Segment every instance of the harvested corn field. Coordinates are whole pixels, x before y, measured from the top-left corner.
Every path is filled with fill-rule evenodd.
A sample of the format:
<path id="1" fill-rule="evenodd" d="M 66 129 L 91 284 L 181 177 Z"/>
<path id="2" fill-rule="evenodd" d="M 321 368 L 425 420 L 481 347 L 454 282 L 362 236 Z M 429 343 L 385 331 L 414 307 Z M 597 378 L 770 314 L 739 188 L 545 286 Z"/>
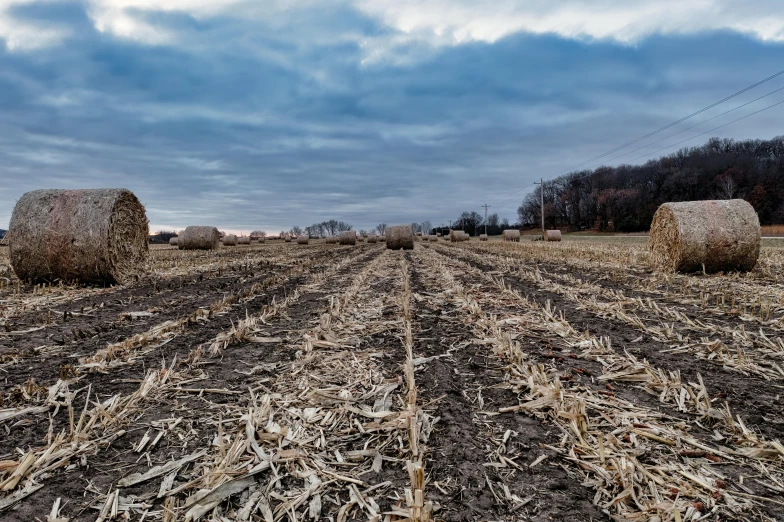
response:
<path id="1" fill-rule="evenodd" d="M 745 274 L 663 274 L 652 271 L 646 243 L 614 239 L 574 241 L 565 236 L 563 242 L 417 242 L 413 250 L 389 250 L 382 244 L 339 245 L 316 240 L 299 246 L 281 241 L 212 250 L 151 249 L 147 274 L 127 285 L 102 288 L 19 284 L 8 265 L 7 249 L 0 249 L 0 371 L 0 520 L 151 520 L 602 521 L 781 520 L 784 502 L 784 411 L 779 407 L 784 390 L 784 250 L 764 240 L 757 268 Z"/>

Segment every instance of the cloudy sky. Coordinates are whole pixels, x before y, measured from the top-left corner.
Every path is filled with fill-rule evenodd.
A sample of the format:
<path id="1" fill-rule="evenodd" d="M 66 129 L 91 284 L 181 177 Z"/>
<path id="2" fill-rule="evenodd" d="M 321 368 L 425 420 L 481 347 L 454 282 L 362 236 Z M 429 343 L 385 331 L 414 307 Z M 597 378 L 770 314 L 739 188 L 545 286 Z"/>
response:
<path id="1" fill-rule="evenodd" d="M 367 229 L 377 224 L 430 220 L 437 225 L 485 203 L 514 222 L 523 187 L 542 176 L 547 178 L 694 111 L 784 69 L 784 6 L 780 0 L 561 0 L 33 0 L 0 0 L 0 228 L 6 228 L 15 201 L 26 191 L 41 188 L 127 187 L 145 203 L 153 231 L 204 223 L 235 231 L 278 231 L 335 217 Z M 681 145 L 701 144 L 710 136 L 767 138 L 784 133 L 784 104 Z M 783 100 L 783 90 L 661 143 L 609 162 L 645 162 L 639 156 Z M 675 132 L 784 86 L 784 74 L 670 131 Z"/>

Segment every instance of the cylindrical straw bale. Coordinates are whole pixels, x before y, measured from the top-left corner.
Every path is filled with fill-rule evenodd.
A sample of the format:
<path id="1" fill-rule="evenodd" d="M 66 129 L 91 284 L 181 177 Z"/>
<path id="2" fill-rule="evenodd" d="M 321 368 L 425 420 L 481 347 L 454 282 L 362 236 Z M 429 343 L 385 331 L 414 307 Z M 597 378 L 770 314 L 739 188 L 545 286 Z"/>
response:
<path id="1" fill-rule="evenodd" d="M 28 192 L 21 197 L 13 210 L 8 233 L 10 260 L 18 279 L 31 282 L 74 281 L 86 284 L 124 283 L 141 272 L 148 253 L 149 229 L 144 207 L 132 192 L 125 189 L 100 189 L 68 190 L 47 189 Z"/>
<path id="2" fill-rule="evenodd" d="M 177 246 L 178 244 L 178 237 L 172 237 L 171 239 L 170 237 L 169 244 L 171 246 Z"/>
<path id="3" fill-rule="evenodd" d="M 309 236 L 307 235 L 299 235 L 297 239 L 297 244 L 304 245 L 308 245 L 309 241 Z"/>
<path id="4" fill-rule="evenodd" d="M 386 236 L 384 235 L 379 235 L 377 239 L 378 242 L 386 242 Z"/>
<path id="5" fill-rule="evenodd" d="M 546 230 L 545 240 L 548 242 L 560 242 L 562 238 L 562 235 L 560 230 Z"/>
<path id="6" fill-rule="evenodd" d="M 503 240 L 506 241 L 519 242 L 521 237 L 520 231 L 518 230 L 509 229 L 503 231 L 502 236 Z"/>
<path id="7" fill-rule="evenodd" d="M 441 237 L 443 235 L 440 233 L 441 232 L 437 233 L 436 234 L 437 237 Z"/>
<path id="8" fill-rule="evenodd" d="M 429 235 L 429 240 L 430 242 L 434 242 L 438 241 L 438 237 L 435 235 Z"/>
<path id="9" fill-rule="evenodd" d="M 356 245 L 357 240 L 355 231 L 351 230 L 352 231 L 346 231 L 340 232 L 339 237 L 339 245 Z"/>
<path id="10" fill-rule="evenodd" d="M 266 239 L 265 237 L 259 237 L 258 239 L 258 243 L 261 244 L 265 243 Z"/>
<path id="11" fill-rule="evenodd" d="M 204 226 L 189 226 L 180 233 L 178 243 L 179 249 L 186 250 L 209 250 L 218 248 L 220 241 L 220 234 L 216 227 Z"/>
<path id="12" fill-rule="evenodd" d="M 284 238 L 284 241 L 287 243 L 292 241 L 292 239 L 290 235 L 286 235 Z"/>
<path id="13" fill-rule="evenodd" d="M 760 227 L 758 215 L 750 204 L 742 199 L 668 203 L 662 204 L 654 215 L 649 238 L 652 264 L 655 270 L 663 272 L 690 272 L 704 270 L 709 273 L 724 271 L 751 271 L 757 263 L 760 247 Z"/>
<path id="14" fill-rule="evenodd" d="M 391 226 L 387 228 L 385 234 L 387 238 L 386 245 L 388 249 L 399 250 L 399 249 L 410 250 L 414 248 L 414 235 L 412 232 L 410 225 L 399 225 L 395 226 Z"/>
<path id="15" fill-rule="evenodd" d="M 223 237 L 222 242 L 224 246 L 236 246 L 238 243 L 238 238 L 236 235 L 232 234 L 228 234 Z"/>
<path id="16" fill-rule="evenodd" d="M 250 237 L 248 236 L 241 236 L 237 238 L 237 244 L 242 245 L 250 245 Z"/>
<path id="17" fill-rule="evenodd" d="M 486 234 L 480 234 L 480 241 L 488 241 L 488 235 Z"/>
<path id="18" fill-rule="evenodd" d="M 369 234 L 367 237 L 367 243 L 369 244 L 373 244 L 377 243 L 377 236 L 374 234 Z"/>

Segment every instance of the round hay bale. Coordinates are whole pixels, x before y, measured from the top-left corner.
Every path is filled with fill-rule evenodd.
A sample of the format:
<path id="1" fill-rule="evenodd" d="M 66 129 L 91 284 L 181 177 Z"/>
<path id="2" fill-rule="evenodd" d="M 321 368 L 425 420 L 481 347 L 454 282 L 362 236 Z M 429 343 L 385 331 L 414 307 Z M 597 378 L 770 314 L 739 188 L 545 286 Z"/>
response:
<path id="1" fill-rule="evenodd" d="M 291 236 L 287 235 L 286 237 L 285 235 L 284 241 L 287 243 L 291 242 L 292 240 Z"/>
<path id="2" fill-rule="evenodd" d="M 141 272 L 148 253 L 149 229 L 144 207 L 132 192 L 125 189 L 101 189 L 67 190 L 46 189 L 29 192 L 21 197 L 13 211 L 8 232 L 10 260 L 18 279 L 31 282 L 77 281 L 83 284 L 99 284 L 124 283 Z"/>
<path id="3" fill-rule="evenodd" d="M 378 236 L 377 241 L 380 242 L 386 242 L 386 236 L 384 235 L 380 235 L 382 236 Z"/>
<path id="4" fill-rule="evenodd" d="M 356 237 L 356 233 L 353 231 L 343 231 L 345 232 L 340 232 L 339 237 L 339 245 L 356 245 L 357 238 Z"/>
<path id="5" fill-rule="evenodd" d="M 228 234 L 222 238 L 222 242 L 224 246 L 236 246 L 238 243 L 238 238 L 236 235 L 232 234 Z"/>
<path id="6" fill-rule="evenodd" d="M 170 237 L 169 244 L 171 246 L 177 246 L 178 244 L 178 237 L 172 237 L 171 239 Z"/>
<path id="7" fill-rule="evenodd" d="M 217 228 L 208 226 L 189 226 L 180 233 L 178 244 L 179 248 L 183 250 L 209 250 L 218 248 L 220 241 L 220 235 Z"/>
<path id="8" fill-rule="evenodd" d="M 411 229 L 410 225 L 398 225 L 396 226 L 388 226 L 385 232 L 387 239 L 386 243 L 387 249 L 400 250 L 398 249 L 411 250 L 414 248 L 414 235 Z"/>
<path id="9" fill-rule="evenodd" d="M 266 242 L 266 238 L 264 237 L 259 237 L 258 239 L 258 243 L 260 244 L 264 244 Z"/>
<path id="10" fill-rule="evenodd" d="M 436 242 L 438 241 L 438 237 L 435 235 L 429 235 L 428 238 L 430 242 Z"/>
<path id="11" fill-rule="evenodd" d="M 757 263 L 760 247 L 760 227 L 758 215 L 750 204 L 742 199 L 663 203 L 654 215 L 649 237 L 649 246 L 653 268 L 661 272 L 690 272 L 704 270 L 709 273 L 724 271 L 751 271 Z"/>
<path id="12" fill-rule="evenodd" d="M 309 241 L 309 236 L 304 235 L 300 235 L 297 239 L 297 244 L 304 245 L 308 245 Z"/>
<path id="13" fill-rule="evenodd" d="M 241 236 L 237 238 L 237 244 L 240 245 L 250 245 L 250 237 L 248 236 Z"/>
<path id="14" fill-rule="evenodd" d="M 480 234 L 480 241 L 488 241 L 488 235 L 486 234 Z"/>
<path id="15" fill-rule="evenodd" d="M 442 235 L 440 232 L 438 233 L 436 233 L 436 237 L 441 237 Z"/>
<path id="16" fill-rule="evenodd" d="M 545 237 L 545 241 L 550 242 L 560 242 L 562 239 L 562 235 L 560 230 L 547 230 L 546 233 Z"/>
<path id="17" fill-rule="evenodd" d="M 356 239 L 359 243 L 364 242 L 364 238 L 360 236 Z"/>
<path id="18" fill-rule="evenodd" d="M 450 230 L 450 240 L 453 242 L 457 242 L 468 241 L 469 237 L 467 233 L 463 231 L 457 230 Z"/>
<path id="19" fill-rule="evenodd" d="M 521 235 L 519 230 L 508 229 L 503 231 L 502 234 L 503 241 L 507 241 L 518 242 L 520 241 Z"/>
<path id="20" fill-rule="evenodd" d="M 374 234 L 369 234 L 367 237 L 367 243 L 369 244 L 373 244 L 377 243 L 377 236 Z"/>

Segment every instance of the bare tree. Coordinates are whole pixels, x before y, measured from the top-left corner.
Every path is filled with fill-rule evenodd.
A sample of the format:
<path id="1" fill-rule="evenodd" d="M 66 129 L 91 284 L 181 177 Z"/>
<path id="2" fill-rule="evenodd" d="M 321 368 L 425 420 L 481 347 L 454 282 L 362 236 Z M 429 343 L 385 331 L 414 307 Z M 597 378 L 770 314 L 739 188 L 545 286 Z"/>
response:
<path id="1" fill-rule="evenodd" d="M 716 191 L 717 199 L 733 199 L 736 195 L 737 191 L 737 187 L 734 180 L 732 176 L 728 174 L 726 174 L 718 178 L 717 183 L 717 187 Z"/>
<path id="2" fill-rule="evenodd" d="M 266 238 L 267 235 L 265 231 L 257 230 L 252 232 L 251 231 L 250 237 L 253 238 Z"/>
<path id="3" fill-rule="evenodd" d="M 431 221 L 428 220 L 424 221 L 420 224 L 420 231 L 424 234 L 429 235 L 431 231 L 432 227 Z"/>
<path id="4" fill-rule="evenodd" d="M 416 234 L 416 233 L 421 231 L 420 226 L 418 223 L 411 223 L 410 226 L 413 233 Z"/>
<path id="5" fill-rule="evenodd" d="M 493 213 L 488 216 L 487 221 L 487 225 L 491 227 L 495 227 L 499 226 L 500 219 L 497 213 Z"/>
<path id="6" fill-rule="evenodd" d="M 295 225 L 295 226 L 291 228 L 290 233 L 297 236 L 301 235 L 303 233 L 303 229 L 300 227 Z"/>
<path id="7" fill-rule="evenodd" d="M 381 223 L 376 226 L 376 230 L 378 231 L 379 235 L 385 235 L 385 232 L 387 228 L 387 224 L 385 223 Z"/>
<path id="8" fill-rule="evenodd" d="M 349 231 L 353 228 L 351 224 L 340 221 L 339 221 L 337 226 L 337 230 L 340 232 L 345 231 Z"/>

